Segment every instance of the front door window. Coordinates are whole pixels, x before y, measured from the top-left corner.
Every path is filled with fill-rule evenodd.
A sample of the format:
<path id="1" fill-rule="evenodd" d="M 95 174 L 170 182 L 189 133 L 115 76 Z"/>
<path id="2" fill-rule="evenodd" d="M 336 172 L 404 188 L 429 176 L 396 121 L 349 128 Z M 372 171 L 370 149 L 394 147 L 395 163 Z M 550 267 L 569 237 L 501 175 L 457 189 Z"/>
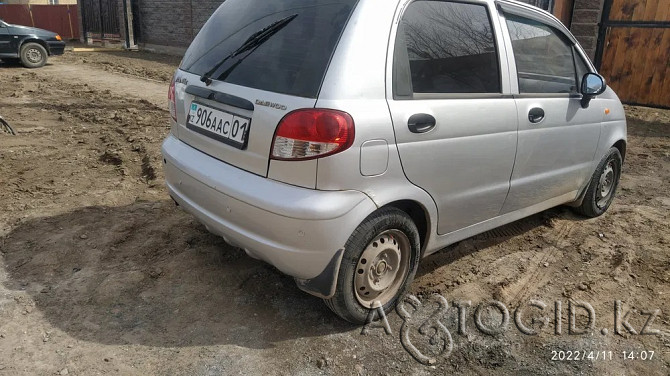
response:
<path id="1" fill-rule="evenodd" d="M 518 74 L 519 92 L 523 94 L 530 93 L 578 93 L 578 80 L 575 65 L 574 49 L 569 41 L 562 33 L 542 23 L 515 15 L 506 15 L 507 24 L 510 36 Z"/>

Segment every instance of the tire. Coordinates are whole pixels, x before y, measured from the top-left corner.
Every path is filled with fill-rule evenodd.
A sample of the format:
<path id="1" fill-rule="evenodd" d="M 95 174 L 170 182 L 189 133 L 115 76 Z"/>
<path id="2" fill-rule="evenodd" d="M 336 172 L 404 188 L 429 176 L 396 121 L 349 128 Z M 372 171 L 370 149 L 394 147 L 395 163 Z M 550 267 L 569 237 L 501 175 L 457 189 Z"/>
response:
<path id="1" fill-rule="evenodd" d="M 381 307 L 388 314 L 406 292 L 414 278 L 418 267 L 420 256 L 420 247 L 419 234 L 416 226 L 409 216 L 399 209 L 389 207 L 383 208 L 367 217 L 352 234 L 345 245 L 345 251 L 338 275 L 335 295 L 329 299 L 324 299 L 325 304 L 336 314 L 345 320 L 357 324 L 365 323 L 371 308 Z"/>
<path id="2" fill-rule="evenodd" d="M 21 47 L 20 54 L 20 59 L 22 64 L 27 68 L 38 68 L 44 66 L 46 63 L 48 58 L 48 54 L 46 50 L 43 46 L 38 43 L 30 42 L 25 44 Z"/>
<path id="3" fill-rule="evenodd" d="M 581 205 L 575 208 L 576 212 L 584 216 L 591 218 L 597 217 L 605 213 L 611 204 L 614 198 L 621 174 L 622 164 L 622 156 L 617 148 L 612 147 L 602 159 L 591 178 L 587 192 Z"/>

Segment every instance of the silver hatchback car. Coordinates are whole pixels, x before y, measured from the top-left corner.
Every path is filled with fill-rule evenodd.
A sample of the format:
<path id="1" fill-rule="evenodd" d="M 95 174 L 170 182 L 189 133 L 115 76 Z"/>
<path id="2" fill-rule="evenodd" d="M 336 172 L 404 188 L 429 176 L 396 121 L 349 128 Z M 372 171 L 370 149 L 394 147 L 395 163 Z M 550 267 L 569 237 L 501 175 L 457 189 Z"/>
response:
<path id="1" fill-rule="evenodd" d="M 590 218 L 603 214 L 614 198 L 626 149 L 625 111 L 615 93 L 607 86 L 570 32 L 552 15 L 533 7 L 509 0 L 226 0 L 203 27 L 188 50 L 169 90 L 172 129 L 162 148 L 169 194 L 182 208 L 195 216 L 212 232 L 294 278 L 301 289 L 322 298 L 337 315 L 354 323 L 364 322 L 371 307 L 391 310 L 413 280 L 420 259 L 452 243 L 558 205 L 567 204 Z"/>

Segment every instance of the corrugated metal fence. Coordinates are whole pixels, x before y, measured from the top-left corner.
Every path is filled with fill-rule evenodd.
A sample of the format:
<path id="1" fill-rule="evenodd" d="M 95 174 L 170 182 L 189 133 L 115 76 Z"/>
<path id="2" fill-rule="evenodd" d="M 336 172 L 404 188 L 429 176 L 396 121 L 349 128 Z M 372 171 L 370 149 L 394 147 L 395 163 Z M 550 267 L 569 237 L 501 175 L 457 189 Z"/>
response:
<path id="1" fill-rule="evenodd" d="M 0 19 L 3 19 L 7 23 L 41 28 L 55 32 L 60 34 L 63 39 L 79 39 L 79 29 L 78 10 L 76 5 L 30 5 L 0 4 Z"/>

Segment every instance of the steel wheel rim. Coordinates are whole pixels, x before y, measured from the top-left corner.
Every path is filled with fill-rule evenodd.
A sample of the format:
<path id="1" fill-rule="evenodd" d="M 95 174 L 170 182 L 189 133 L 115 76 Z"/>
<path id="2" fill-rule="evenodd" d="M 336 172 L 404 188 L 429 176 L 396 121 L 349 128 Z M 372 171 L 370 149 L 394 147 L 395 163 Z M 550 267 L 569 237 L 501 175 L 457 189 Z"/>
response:
<path id="1" fill-rule="evenodd" d="M 599 179 L 597 190 L 598 197 L 596 203 L 599 208 L 602 208 L 606 206 L 613 194 L 616 174 L 614 163 L 613 161 L 609 161 Z"/>
<path id="2" fill-rule="evenodd" d="M 365 307 L 373 308 L 386 305 L 401 289 L 408 271 L 411 248 L 409 239 L 402 231 L 393 229 L 386 231 L 374 237 L 362 253 L 355 270 L 354 283 L 355 294 L 358 301 Z"/>
<path id="3" fill-rule="evenodd" d="M 32 63 L 39 63 L 42 59 L 42 53 L 36 48 L 31 48 L 27 51 L 26 55 L 27 59 Z"/>

